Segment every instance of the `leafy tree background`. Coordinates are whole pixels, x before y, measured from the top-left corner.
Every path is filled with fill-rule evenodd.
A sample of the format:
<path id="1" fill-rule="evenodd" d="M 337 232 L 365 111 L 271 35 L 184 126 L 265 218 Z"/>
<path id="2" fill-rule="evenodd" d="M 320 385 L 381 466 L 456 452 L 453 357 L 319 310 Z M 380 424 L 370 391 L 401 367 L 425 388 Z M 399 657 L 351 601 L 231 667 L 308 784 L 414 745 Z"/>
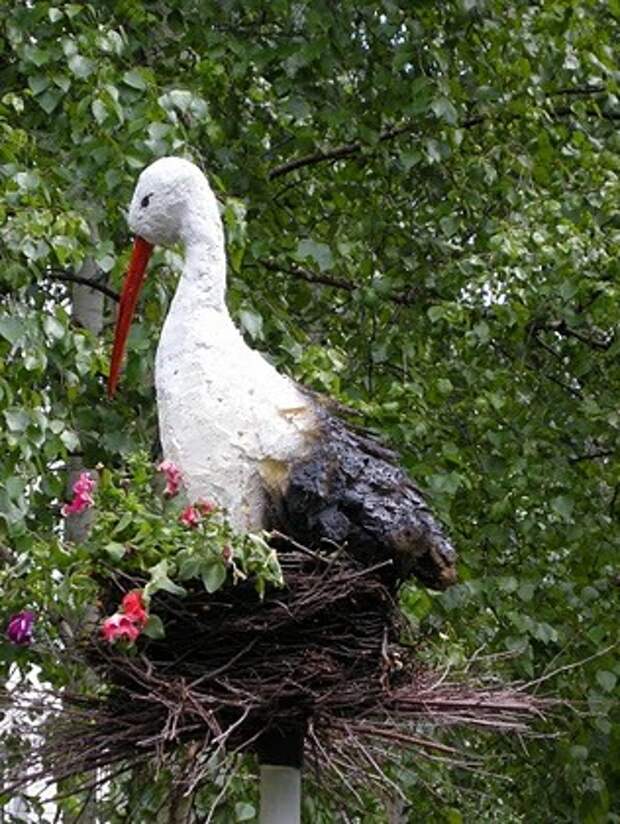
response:
<path id="1" fill-rule="evenodd" d="M 541 688 L 579 703 L 552 720 L 558 738 L 522 741 L 461 735 L 460 743 L 487 756 L 485 776 L 404 760 L 400 780 L 411 801 L 398 820 L 620 822 L 620 663 L 612 644 L 618 640 L 619 544 L 619 160 L 620 2 L 616 0 L 384 2 L 249 0 L 77 3 L 7 0 L 0 8 L 0 519 L 2 616 L 22 610 L 24 575 L 33 593 L 67 562 L 67 553 L 52 549 L 70 467 L 118 466 L 136 447 L 150 447 L 156 436 L 152 367 L 154 349 L 179 269 L 179 253 L 159 251 L 151 268 L 119 398 L 110 403 L 104 393 L 114 307 L 130 243 L 124 213 L 138 171 L 160 154 L 186 154 L 205 168 L 222 204 L 229 252 L 229 306 L 250 341 L 294 377 L 359 409 L 364 421 L 394 443 L 448 525 L 460 552 L 460 584 L 440 596 L 408 584 L 402 598 L 434 658 L 459 668 L 474 655 L 498 655 L 493 668 L 505 678 L 531 679 L 564 668 Z M 118 799 L 98 809 L 105 821 L 152 820 L 168 785 L 137 778 L 117 781 Z M 105 329 L 96 333 L 80 322 L 74 306 L 76 278 L 88 278 L 106 298 Z M 62 665 L 1 642 L 3 678 L 15 664 L 25 673 L 33 660 L 44 667 L 42 676 L 59 685 L 80 676 Z M 252 816 L 246 785 L 234 784 L 219 813 L 225 821 Z M 337 807 L 316 795 L 305 799 L 307 821 L 336 821 Z M 370 797 L 363 821 L 387 821 L 380 805 Z M 71 594 L 59 586 L 58 607 L 80 612 Z"/>

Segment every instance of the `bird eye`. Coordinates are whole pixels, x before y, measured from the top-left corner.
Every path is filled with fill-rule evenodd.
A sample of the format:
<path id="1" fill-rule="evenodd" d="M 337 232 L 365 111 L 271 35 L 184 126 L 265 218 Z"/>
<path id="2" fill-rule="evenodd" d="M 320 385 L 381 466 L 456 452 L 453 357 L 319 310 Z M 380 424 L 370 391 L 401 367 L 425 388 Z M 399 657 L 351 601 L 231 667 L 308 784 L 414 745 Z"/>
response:
<path id="1" fill-rule="evenodd" d="M 141 207 L 144 208 L 148 207 L 152 194 L 149 194 L 142 198 L 141 203 Z"/>

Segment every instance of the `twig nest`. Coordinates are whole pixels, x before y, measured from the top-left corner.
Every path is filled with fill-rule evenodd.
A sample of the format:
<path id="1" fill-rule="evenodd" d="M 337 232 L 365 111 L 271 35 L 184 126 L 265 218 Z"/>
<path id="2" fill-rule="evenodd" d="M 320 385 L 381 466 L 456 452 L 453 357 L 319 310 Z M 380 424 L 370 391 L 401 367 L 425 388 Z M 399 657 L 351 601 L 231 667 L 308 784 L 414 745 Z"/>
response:
<path id="1" fill-rule="evenodd" d="M 97 634 L 88 643 L 84 654 L 107 688 L 97 697 L 62 695 L 62 708 L 50 716 L 38 750 L 40 768 L 28 775 L 28 781 L 94 772 L 103 766 L 166 757 L 179 745 L 193 741 L 191 766 L 185 762 L 185 786 L 195 786 L 209 774 L 216 752 L 225 766 L 239 752 L 262 752 L 278 740 L 304 751 L 307 762 L 336 777 L 341 793 L 343 779 L 353 794 L 357 783 L 389 783 L 378 766 L 400 748 L 414 749 L 422 755 L 463 758 L 442 740 L 419 731 L 420 720 L 439 727 L 461 723 L 499 730 L 525 730 L 528 716 L 538 715 L 544 703 L 517 689 L 485 689 L 448 682 L 421 666 L 412 647 L 400 644 L 403 619 L 378 567 L 366 568 L 342 552 L 327 559 L 301 547 L 280 555 L 285 587 L 268 589 L 262 600 L 250 580 L 208 594 L 198 583 L 183 597 L 159 591 L 151 602 L 151 609 L 161 617 L 167 633 L 161 639 L 140 638 L 130 652 L 107 645 Z M 123 580 L 124 592 L 142 585 L 143 579 Z M 109 603 L 118 603 L 120 592 L 108 591 Z M 23 775 L 15 778 L 12 788 L 25 782 Z"/>

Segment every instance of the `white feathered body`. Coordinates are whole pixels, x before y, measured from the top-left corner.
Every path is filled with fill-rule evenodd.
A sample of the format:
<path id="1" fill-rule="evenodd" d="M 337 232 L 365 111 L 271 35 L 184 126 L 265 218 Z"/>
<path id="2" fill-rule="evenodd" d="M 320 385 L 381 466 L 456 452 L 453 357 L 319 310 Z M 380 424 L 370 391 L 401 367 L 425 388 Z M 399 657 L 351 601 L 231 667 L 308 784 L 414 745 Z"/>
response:
<path id="1" fill-rule="evenodd" d="M 190 500 L 210 499 L 227 511 L 231 523 L 237 530 L 258 530 L 266 525 L 266 489 L 281 486 L 292 461 L 303 457 L 314 439 L 316 420 L 307 399 L 290 379 L 280 374 L 257 352 L 248 347 L 227 313 L 204 304 L 191 288 L 191 280 L 181 282 L 163 329 L 156 358 L 156 381 L 160 434 L 165 457 L 179 466 L 185 479 Z"/>

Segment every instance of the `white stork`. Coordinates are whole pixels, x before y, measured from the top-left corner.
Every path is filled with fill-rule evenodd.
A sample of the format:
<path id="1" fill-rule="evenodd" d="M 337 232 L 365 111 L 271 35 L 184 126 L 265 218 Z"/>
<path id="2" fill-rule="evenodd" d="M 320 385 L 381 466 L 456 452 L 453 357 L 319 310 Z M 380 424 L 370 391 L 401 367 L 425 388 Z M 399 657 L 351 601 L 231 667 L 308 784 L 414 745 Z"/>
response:
<path id="1" fill-rule="evenodd" d="M 125 344 L 152 245 L 181 243 L 185 250 L 185 265 L 160 338 L 156 358 L 156 384 L 160 434 L 164 455 L 181 469 L 191 500 L 215 499 L 237 531 L 249 531 L 276 526 L 291 537 L 317 549 L 326 541 L 346 546 L 353 555 L 366 562 L 393 560 L 392 582 L 398 582 L 413 572 L 430 587 L 444 588 L 455 580 L 455 552 L 426 506 L 418 489 L 395 463 L 395 455 L 375 441 L 346 426 L 292 380 L 276 371 L 259 353 L 248 347 L 229 315 L 225 302 L 226 262 L 223 230 L 215 197 L 203 173 L 189 161 L 171 156 L 155 161 L 141 173 L 129 210 L 129 226 L 135 234 L 134 250 L 121 297 L 108 388 L 110 396 L 115 391 Z M 299 822 L 303 730 L 289 732 L 277 730 L 261 744 L 261 824 L 295 824 Z"/>
<path id="2" fill-rule="evenodd" d="M 115 391 L 128 332 L 152 246 L 181 243 L 185 250 L 185 266 L 163 327 L 157 351 L 155 375 L 160 432 L 164 455 L 181 469 L 191 501 L 209 497 L 225 510 L 232 526 L 242 532 L 274 527 L 317 549 L 323 541 L 346 545 L 355 556 L 369 562 L 393 559 L 396 580 L 414 573 L 427 585 L 442 589 L 455 581 L 455 553 L 410 478 L 394 463 L 395 455 L 372 439 L 349 428 L 288 377 L 281 374 L 245 342 L 225 306 L 226 261 L 223 229 L 215 196 L 201 169 L 185 159 L 169 156 L 155 161 L 141 173 L 129 209 L 129 226 L 135 235 L 134 248 L 120 303 L 108 388 L 110 396 Z"/>

